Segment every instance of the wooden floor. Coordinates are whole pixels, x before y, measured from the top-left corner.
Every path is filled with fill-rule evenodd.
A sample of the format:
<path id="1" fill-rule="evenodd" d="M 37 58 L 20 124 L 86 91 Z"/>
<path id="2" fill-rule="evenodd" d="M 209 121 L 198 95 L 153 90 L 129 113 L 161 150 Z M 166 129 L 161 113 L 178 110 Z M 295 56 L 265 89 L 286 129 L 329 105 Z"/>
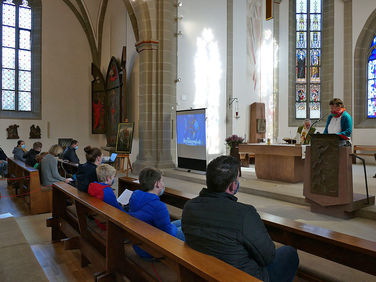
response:
<path id="1" fill-rule="evenodd" d="M 61 242 L 52 244 L 47 241 L 41 241 L 44 243 L 33 244 L 30 245 L 33 252 L 46 275 L 49 281 L 93 281 L 95 272 L 91 265 L 84 268 L 81 267 L 80 260 L 80 254 L 78 250 L 64 250 L 64 244 Z M 15 197 L 13 190 L 8 188 L 6 181 L 0 180 L 0 192 L 1 196 L 0 201 L 0 214 L 10 213 L 15 217 L 26 217 L 21 219 L 31 218 L 27 221 L 33 222 L 34 227 L 38 229 L 37 235 L 41 237 L 45 237 L 49 238 L 50 229 L 46 227 L 42 229 L 40 227 L 42 223 L 37 224 L 33 218 L 29 215 L 27 207 L 23 198 Z M 296 277 L 293 282 L 317 281 L 318 280 L 300 277 L 302 278 Z M 29 235 L 24 233 L 26 239 Z"/>
<path id="2" fill-rule="evenodd" d="M 46 275 L 49 281 L 93 281 L 93 277 L 94 271 L 90 265 L 84 268 L 81 268 L 80 259 L 80 254 L 78 250 L 64 250 L 63 243 L 57 243 L 53 244 L 49 243 L 43 244 L 32 244 L 31 248 L 34 254 Z M 23 198 L 15 197 L 13 190 L 8 188 L 6 181 L 0 180 L 0 192 L 1 196 L 0 201 L 0 214 L 9 213 L 16 217 L 21 217 L 29 215 L 27 207 Z M 46 232 L 51 233 L 50 229 L 46 227 L 45 229 L 38 231 L 42 233 Z M 24 234 L 26 238 L 28 234 Z"/>
<path id="3" fill-rule="evenodd" d="M 94 271 L 90 265 L 84 268 L 80 267 L 80 254 L 78 250 L 64 250 L 64 246 L 62 242 L 57 243 L 41 245 L 32 245 L 31 247 L 37 259 L 45 273 L 47 277 L 50 281 L 93 281 L 93 275 Z"/>

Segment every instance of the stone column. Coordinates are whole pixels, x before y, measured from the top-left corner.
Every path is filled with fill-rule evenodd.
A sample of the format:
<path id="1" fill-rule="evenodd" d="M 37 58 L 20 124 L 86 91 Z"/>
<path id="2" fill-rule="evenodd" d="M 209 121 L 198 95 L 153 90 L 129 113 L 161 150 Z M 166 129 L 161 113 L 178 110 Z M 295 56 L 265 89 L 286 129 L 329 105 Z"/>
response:
<path id="1" fill-rule="evenodd" d="M 170 168 L 175 166 L 171 156 L 172 124 L 172 118 L 175 113 L 176 95 L 175 76 L 176 78 L 176 39 L 175 35 L 176 29 L 176 3 L 172 0 L 153 0 L 145 3 L 142 11 L 139 10 L 140 14 L 139 21 L 140 39 L 136 46 L 139 53 L 140 65 L 139 113 L 139 153 L 136 161 L 133 165 L 136 172 L 140 171 L 144 166 L 151 166 L 159 168 Z"/>

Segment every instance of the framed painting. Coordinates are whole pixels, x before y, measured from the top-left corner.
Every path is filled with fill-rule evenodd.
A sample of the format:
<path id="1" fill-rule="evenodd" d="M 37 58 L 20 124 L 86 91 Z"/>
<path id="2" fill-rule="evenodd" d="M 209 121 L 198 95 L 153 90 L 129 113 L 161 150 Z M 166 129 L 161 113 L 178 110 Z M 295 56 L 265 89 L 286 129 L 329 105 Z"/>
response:
<path id="1" fill-rule="evenodd" d="M 116 144 L 116 151 L 117 153 L 121 153 L 130 154 L 131 153 L 133 137 L 134 127 L 134 123 L 132 122 L 130 123 L 119 123 L 118 128 Z"/>

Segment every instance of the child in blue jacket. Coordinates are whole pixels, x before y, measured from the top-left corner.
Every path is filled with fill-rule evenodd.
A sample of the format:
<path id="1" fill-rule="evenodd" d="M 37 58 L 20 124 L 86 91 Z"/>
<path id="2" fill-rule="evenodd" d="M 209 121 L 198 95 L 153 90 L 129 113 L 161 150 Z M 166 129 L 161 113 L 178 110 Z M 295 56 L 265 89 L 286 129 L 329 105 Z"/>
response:
<path id="1" fill-rule="evenodd" d="M 129 214 L 167 233 L 184 241 L 185 240 L 183 232 L 181 230 L 181 221 L 179 220 L 171 222 L 168 210 L 166 204 L 160 201 L 160 197 L 163 193 L 165 188 L 164 185 L 161 172 L 152 168 L 145 168 L 140 172 L 139 179 L 141 186 L 141 190 L 134 191 L 129 202 Z M 134 246 L 135 251 L 142 257 L 147 258 L 152 258 L 149 254 L 137 246 Z"/>
<path id="2" fill-rule="evenodd" d="M 104 164 L 97 166 L 96 170 L 98 182 L 93 182 L 89 184 L 88 192 L 90 195 L 102 200 L 106 203 L 119 209 L 125 211 L 122 207 L 117 201 L 117 199 L 111 187 L 113 185 L 116 172 L 115 168 L 107 164 Z"/>

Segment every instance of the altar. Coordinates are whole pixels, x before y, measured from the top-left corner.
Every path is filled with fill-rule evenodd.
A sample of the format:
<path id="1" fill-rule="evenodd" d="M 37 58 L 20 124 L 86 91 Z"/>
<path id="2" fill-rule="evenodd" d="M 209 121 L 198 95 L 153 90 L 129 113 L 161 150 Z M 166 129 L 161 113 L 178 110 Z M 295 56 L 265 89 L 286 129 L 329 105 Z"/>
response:
<path id="1" fill-rule="evenodd" d="M 247 154 L 254 153 L 255 155 L 255 169 L 257 178 L 262 179 L 282 181 L 292 183 L 303 182 L 304 176 L 304 159 L 302 159 L 302 146 L 298 145 L 284 144 L 273 144 L 269 145 L 262 143 L 248 143 L 239 145 L 239 153 Z"/>

